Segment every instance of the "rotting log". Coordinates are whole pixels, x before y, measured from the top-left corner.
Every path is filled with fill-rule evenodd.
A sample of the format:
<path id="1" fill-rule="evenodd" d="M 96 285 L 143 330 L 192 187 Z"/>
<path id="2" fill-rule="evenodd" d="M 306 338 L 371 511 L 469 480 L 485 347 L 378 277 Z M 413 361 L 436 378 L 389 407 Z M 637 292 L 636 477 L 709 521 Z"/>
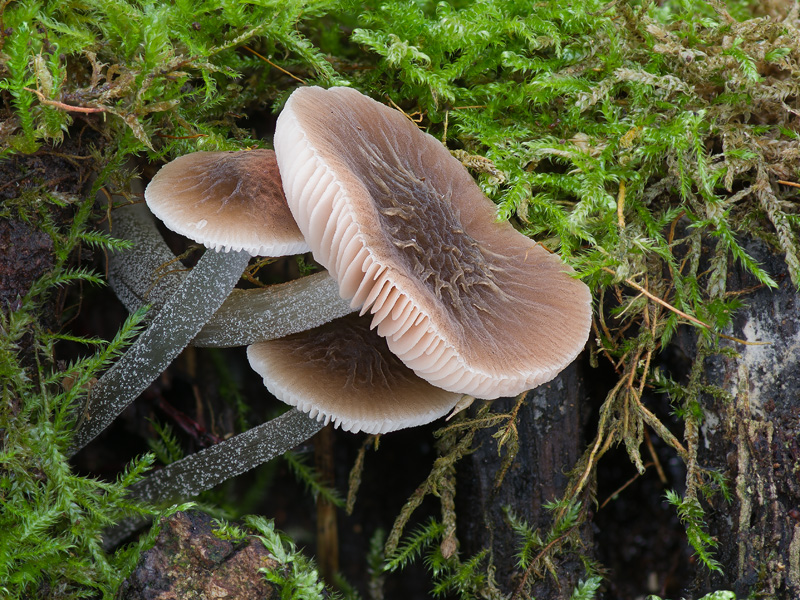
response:
<path id="1" fill-rule="evenodd" d="M 736 355 L 717 355 L 706 358 L 704 367 L 707 383 L 722 389 L 727 394 L 703 395 L 702 402 L 704 417 L 699 439 L 698 462 L 703 468 L 714 469 L 725 475 L 732 500 L 726 501 L 720 493 L 704 505 L 708 530 L 718 543 L 714 556 L 721 565 L 722 574 L 699 569 L 695 581 L 695 597 L 712 590 L 725 589 L 734 591 L 740 597 L 800 598 L 800 304 L 798 293 L 790 279 L 783 259 L 769 253 L 761 244 L 752 243 L 747 249 L 779 283 L 777 290 L 761 287 L 743 297 L 747 305 L 738 311 L 727 335 L 759 345 L 722 340 L 719 346 L 733 349 Z M 737 268 L 728 275 L 728 292 L 752 289 L 757 282 Z"/>
<path id="2" fill-rule="evenodd" d="M 497 585 L 508 594 L 516 589 L 523 575 L 517 565 L 517 554 L 521 540 L 511 526 L 505 508 L 510 508 L 516 516 L 544 536 L 552 525 L 552 513 L 543 508 L 545 504 L 562 498 L 568 481 L 568 471 L 572 469 L 583 451 L 585 443 L 583 432 L 586 410 L 581 360 L 571 365 L 552 381 L 528 393 L 517 419 L 519 450 L 499 487 L 495 486 L 497 473 L 502 469 L 502 456 L 498 454 L 494 428 L 482 429 L 475 436 L 475 451 L 459 464 L 457 496 L 458 532 L 462 555 L 469 557 L 486 548 L 490 549 Z M 585 577 L 584 567 L 576 554 L 566 554 L 557 562 L 558 582 L 549 577 L 536 581 L 530 591 L 530 597 L 543 599 L 560 597 L 571 592 L 580 577 Z M 591 554 L 592 537 L 590 524 L 584 524 L 580 533 L 587 553 Z M 506 412 L 514 406 L 515 399 L 504 398 L 496 401 L 492 412 Z"/>

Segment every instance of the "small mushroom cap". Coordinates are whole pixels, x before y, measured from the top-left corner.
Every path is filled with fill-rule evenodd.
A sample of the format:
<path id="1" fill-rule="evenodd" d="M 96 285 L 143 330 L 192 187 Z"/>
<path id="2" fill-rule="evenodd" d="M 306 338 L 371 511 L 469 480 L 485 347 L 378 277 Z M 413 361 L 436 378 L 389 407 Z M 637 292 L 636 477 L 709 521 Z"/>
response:
<path id="1" fill-rule="evenodd" d="M 518 394 L 551 379 L 577 356 L 588 338 L 591 316 L 591 295 L 586 285 L 573 277 L 569 266 L 505 222 L 497 222 L 495 205 L 485 197 L 467 171 L 438 140 L 421 131 L 402 114 L 348 88 L 297 88 L 279 116 L 274 141 L 288 204 L 317 261 L 324 265 L 338 281 L 342 297 L 373 315 L 373 324 L 395 354 L 419 376 L 444 389 L 488 399 Z"/>
<path id="2" fill-rule="evenodd" d="M 283 192 L 274 151 L 259 149 L 246 151 L 224 152 L 196 152 L 179 157 L 161 168 L 145 190 L 145 199 L 150 210 L 171 230 L 215 250 L 244 250 L 255 256 L 281 256 L 307 252 L 308 247 L 289 210 Z"/>
<path id="3" fill-rule="evenodd" d="M 257 343 L 248 347 L 247 355 L 253 369 L 263 377 L 265 386 L 279 399 L 326 423 L 333 422 L 344 430 L 354 432 L 383 433 L 430 422 L 448 413 L 460 400 L 461 396 L 435 387 L 418 377 L 388 350 L 385 340 L 369 329 L 369 318 L 349 315 L 314 329 L 275 340 Z"/>

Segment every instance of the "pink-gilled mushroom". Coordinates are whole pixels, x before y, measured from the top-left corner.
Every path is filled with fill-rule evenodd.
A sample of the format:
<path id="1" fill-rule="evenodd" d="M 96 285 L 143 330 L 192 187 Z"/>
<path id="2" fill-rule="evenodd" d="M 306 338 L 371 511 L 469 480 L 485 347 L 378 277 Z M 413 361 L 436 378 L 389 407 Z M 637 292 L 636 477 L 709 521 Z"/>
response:
<path id="1" fill-rule="evenodd" d="M 244 250 L 251 256 L 265 256 L 276 257 L 308 252 L 308 246 L 298 228 L 286 204 L 276 163 L 275 152 L 266 148 L 246 151 L 214 152 L 197 152 L 181 156 L 162 167 L 147 187 L 145 197 L 149 209 L 168 228 L 211 249 L 228 252 Z"/>
<path id="2" fill-rule="evenodd" d="M 220 307 L 191 341 L 192 346 L 223 348 L 247 345 L 257 342 L 281 337 L 314 327 L 353 312 L 349 305 L 338 295 L 338 286 L 324 270 L 307 276 L 284 283 L 249 289 L 234 289 Z M 110 255 L 108 263 L 108 280 L 111 288 L 129 312 L 133 313 L 146 305 L 151 306 L 148 315 L 157 314 L 168 299 L 174 295 L 187 276 L 187 271 L 176 267 L 178 260 L 162 237 L 156 226 L 154 217 L 144 204 L 131 204 L 113 210 L 113 232 L 115 237 L 130 244 L 130 248 Z"/>
<path id="3" fill-rule="evenodd" d="M 263 377 L 266 387 L 280 400 L 296 407 L 282 415 L 225 441 L 168 465 L 133 486 L 130 491 L 133 497 L 149 502 L 161 502 L 188 498 L 272 459 L 310 437 L 330 421 L 347 431 L 362 431 L 376 434 L 428 423 L 446 414 L 456 406 L 462 395 L 440 389 L 419 378 L 389 351 L 384 340 L 370 330 L 368 318 L 348 315 L 312 329 L 280 338 L 256 343 L 248 347 L 248 358 L 252 367 Z M 127 523 L 112 534 L 115 540 L 131 531 L 134 524 Z"/>
<path id="4" fill-rule="evenodd" d="M 495 208 L 460 163 L 433 137 L 421 131 L 402 114 L 348 88 L 300 88 L 291 95 L 278 119 L 274 143 L 288 204 L 314 255 L 339 283 L 341 295 L 355 307 L 372 314 L 372 324 L 386 340 L 390 350 L 420 377 L 445 390 L 487 399 L 514 395 L 548 381 L 578 356 L 588 337 L 591 315 L 591 293 L 563 261 L 504 222 L 497 222 Z"/>
<path id="5" fill-rule="evenodd" d="M 277 418 L 169 465 L 135 485 L 131 491 L 136 498 L 152 502 L 189 497 L 253 468 L 302 442 L 330 422 L 347 431 L 377 434 L 431 422 L 452 410 L 463 395 L 442 390 L 419 378 L 389 351 L 384 340 L 370 330 L 368 318 L 348 315 L 317 327 L 281 338 L 258 342 L 248 347 L 248 358 L 252 367 L 263 377 L 266 386 L 279 400 L 296 407 Z"/>
<path id="6" fill-rule="evenodd" d="M 295 407 L 326 424 L 330 422 L 346 431 L 378 434 L 428 423 L 450 412 L 463 395 L 435 387 L 417 376 L 389 351 L 385 340 L 369 329 L 369 318 L 349 315 L 310 330 L 282 338 L 257 343 L 248 347 L 247 355 L 252 368 L 263 377 L 265 386 L 280 400 Z"/>
<path id="7" fill-rule="evenodd" d="M 401 114 L 346 88 L 303 88 L 293 93 L 278 121 L 275 142 L 283 186 L 292 214 L 315 256 L 338 281 L 341 296 L 372 315 L 372 325 L 385 340 L 385 347 L 370 339 L 363 323 L 346 319 L 312 332 L 250 346 L 251 363 L 275 394 L 324 422 L 333 421 L 344 429 L 383 432 L 428 422 L 450 411 L 464 394 L 489 399 L 521 392 L 551 379 L 578 355 L 588 336 L 591 311 L 590 291 L 561 260 L 496 218 L 494 207 L 463 168 L 438 141 L 420 131 Z M 213 455 L 212 473 L 203 473 L 204 486 L 255 466 L 239 460 L 233 472 L 227 466 L 229 457 L 239 453 L 238 437 L 166 468 L 154 480 L 142 482 L 137 495 L 148 498 L 192 494 L 202 489 L 190 474 L 196 462 Z M 371 396 L 387 398 L 376 410 L 350 401 L 356 395 Z M 285 416 L 314 431 L 311 418 L 292 411 Z M 324 391 L 313 392 L 305 385 L 315 378 Z M 386 391 L 399 381 L 409 394 Z M 315 343 L 315 336 L 330 342 L 324 349 Z M 176 472 L 182 482 L 178 488 L 170 482 Z M 250 448 L 255 438 L 248 431 L 245 442 Z"/>

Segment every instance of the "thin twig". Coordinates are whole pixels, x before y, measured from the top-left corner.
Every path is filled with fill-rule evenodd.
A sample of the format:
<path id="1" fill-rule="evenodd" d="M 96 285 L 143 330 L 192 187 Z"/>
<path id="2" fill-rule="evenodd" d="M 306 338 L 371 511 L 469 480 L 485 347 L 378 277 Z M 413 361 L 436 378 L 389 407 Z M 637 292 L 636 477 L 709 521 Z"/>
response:
<path id="1" fill-rule="evenodd" d="M 63 158 L 69 160 L 93 160 L 96 158 L 93 156 L 83 156 L 70 154 L 66 154 L 52 151 L 48 151 L 40 150 L 38 154 L 44 154 L 58 157 Z"/>
<path id="2" fill-rule="evenodd" d="M 645 440 L 650 454 L 653 459 L 653 464 L 657 471 L 659 478 L 665 486 L 668 482 L 665 472 L 658 458 L 650 436 L 648 431 L 646 429 L 644 432 L 645 436 Z"/>
<path id="3" fill-rule="evenodd" d="M 527 580 L 537 562 L 554 546 L 566 538 L 579 525 L 573 525 L 560 536 L 548 543 L 532 560 L 525 572 L 519 585 L 516 589 L 511 598 L 511 600 L 515 600 L 521 594 Z"/>
<path id="4" fill-rule="evenodd" d="M 749 341 L 738 338 L 724 334 L 719 333 L 719 337 L 744 345 L 757 346 L 771 345 L 773 342 L 753 341 Z"/>
<path id="5" fill-rule="evenodd" d="M 191 135 L 181 136 L 176 136 L 165 134 L 156 133 L 155 135 L 162 138 L 169 139 L 181 140 L 186 139 L 194 139 L 202 137 L 206 137 L 209 135 L 200 133 Z"/>
<path id="6" fill-rule="evenodd" d="M 266 62 L 273 67 L 287 75 L 299 82 L 305 84 L 306 82 L 302 79 L 283 68 L 274 63 L 254 50 L 246 46 L 241 46 L 246 50 L 250 52 L 259 58 Z"/>
<path id="7" fill-rule="evenodd" d="M 644 288 L 629 279 L 624 279 L 626 284 L 640 292 L 655 302 L 660 304 L 671 311 L 707 329 L 712 329 L 709 325 L 690 315 L 676 308 L 660 298 L 652 294 Z M 613 275 L 617 274 L 611 269 L 607 267 L 603 267 L 603 269 Z"/>
<path id="8" fill-rule="evenodd" d="M 407 113 L 398 105 L 397 105 L 387 93 L 386 97 L 393 107 L 404 115 L 409 120 L 417 125 L 421 123 L 424 117 L 424 113 L 421 111 L 416 111 L 412 113 Z M 416 115 L 419 118 L 415 118 Z"/>
<path id="9" fill-rule="evenodd" d="M 688 454 L 686 449 L 672 433 L 661 423 L 659 419 L 642 404 L 637 398 L 638 409 L 643 419 L 662 439 L 676 450 L 684 461 L 688 461 Z"/>
<path id="10" fill-rule="evenodd" d="M 58 101 L 48 99 L 39 91 L 25 86 L 23 89 L 36 94 L 39 99 L 42 103 L 65 111 L 85 113 L 95 113 L 106 112 L 106 108 L 99 107 L 81 107 L 69 105 Z"/>
<path id="11" fill-rule="evenodd" d="M 777 180 L 777 183 L 794 187 L 796 187 L 800 188 L 800 183 L 791 182 L 782 180 Z"/>
<path id="12" fill-rule="evenodd" d="M 637 473 L 608 496 L 605 501 L 602 502 L 598 509 L 598 511 L 603 509 L 611 500 L 617 496 L 639 478 L 641 476 L 637 471 Z M 644 465 L 645 470 L 646 469 L 651 466 L 654 466 L 655 463 L 649 462 Z"/>
<path id="13" fill-rule="evenodd" d="M 651 359 L 653 354 L 653 349 L 650 347 L 647 351 L 643 372 L 638 391 L 638 397 L 641 398 L 649 371 Z M 656 337 L 656 329 L 657 321 L 654 317 L 652 323 L 650 331 L 653 341 Z M 649 314 L 646 309 L 645 314 L 646 320 L 649 320 Z"/>
<path id="14" fill-rule="evenodd" d="M 597 320 L 593 318 L 592 321 L 592 327 L 598 340 L 600 349 L 612 365 L 617 369 L 613 359 L 603 343 L 602 344 L 601 334 L 599 329 L 597 325 Z"/>
<path id="15" fill-rule="evenodd" d="M 614 337 L 611 333 L 605 321 L 605 316 L 603 308 L 605 304 L 604 301 L 605 292 L 605 288 L 600 289 L 600 298 L 598 304 L 598 314 L 600 321 L 600 325 L 606 337 L 609 341 L 613 341 Z"/>

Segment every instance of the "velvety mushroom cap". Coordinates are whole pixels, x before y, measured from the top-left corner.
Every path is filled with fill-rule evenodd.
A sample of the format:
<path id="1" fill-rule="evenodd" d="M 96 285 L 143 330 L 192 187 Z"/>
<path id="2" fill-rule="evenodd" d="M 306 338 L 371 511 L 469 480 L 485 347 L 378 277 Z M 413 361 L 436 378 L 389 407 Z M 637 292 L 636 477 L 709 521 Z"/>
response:
<path id="1" fill-rule="evenodd" d="M 162 167 L 145 190 L 145 198 L 149 208 L 168 228 L 210 248 L 217 250 L 243 250 L 255 256 L 284 256 L 308 251 L 308 247 L 286 204 L 274 151 L 259 149 L 247 151 L 227 152 L 196 152 L 182 156 Z"/>
<path id="2" fill-rule="evenodd" d="M 488 399 L 517 394 L 551 379 L 577 356 L 588 338 L 592 301 L 587 286 L 571 276 L 569 266 L 505 222 L 496 221 L 496 211 L 466 170 L 437 139 L 421 131 L 402 114 L 348 88 L 307 88 L 295 90 L 279 117 L 274 142 L 288 204 L 315 257 L 339 282 L 341 296 L 373 314 L 373 324 L 387 341 L 389 349 L 421 377 L 444 389 Z"/>
<path id="3" fill-rule="evenodd" d="M 354 432 L 383 433 L 426 423 L 444 415 L 454 408 L 461 396 L 435 387 L 418 377 L 389 351 L 385 340 L 369 329 L 369 318 L 350 315 L 308 331 L 249 346 L 247 353 L 252 368 L 263 377 L 266 387 L 280 400 L 296 407 L 324 423 L 333 422 L 344 430 Z"/>

